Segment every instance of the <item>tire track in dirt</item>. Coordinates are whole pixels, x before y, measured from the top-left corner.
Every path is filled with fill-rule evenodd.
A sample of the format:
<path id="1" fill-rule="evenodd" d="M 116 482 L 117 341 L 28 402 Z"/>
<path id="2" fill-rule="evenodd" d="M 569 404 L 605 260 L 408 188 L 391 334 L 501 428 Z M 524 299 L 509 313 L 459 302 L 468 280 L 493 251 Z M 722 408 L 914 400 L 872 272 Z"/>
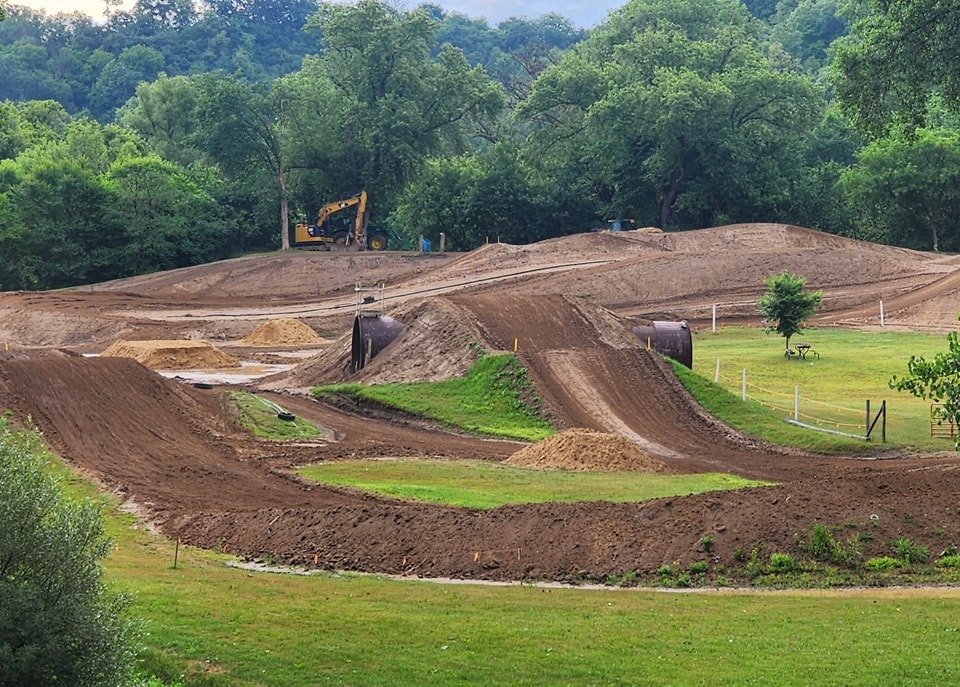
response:
<path id="1" fill-rule="evenodd" d="M 597 379 L 592 370 L 588 371 L 583 359 L 582 353 L 574 351 L 549 351 L 540 355 L 547 368 L 555 371 L 558 384 L 563 388 L 573 404 L 578 405 L 586 420 L 597 425 L 589 428 L 620 434 L 629 438 L 642 447 L 647 452 L 660 458 L 682 459 L 683 455 L 638 433 L 621 415 L 622 408 L 613 408 L 603 397 L 601 390 L 609 380 L 605 378 Z"/>

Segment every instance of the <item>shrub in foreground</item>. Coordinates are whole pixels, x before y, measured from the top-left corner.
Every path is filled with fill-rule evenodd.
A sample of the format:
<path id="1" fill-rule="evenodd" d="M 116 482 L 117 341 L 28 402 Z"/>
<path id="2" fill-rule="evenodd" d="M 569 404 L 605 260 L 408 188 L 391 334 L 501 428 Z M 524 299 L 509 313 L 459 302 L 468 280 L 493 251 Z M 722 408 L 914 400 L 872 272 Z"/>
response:
<path id="1" fill-rule="evenodd" d="M 68 501 L 56 479 L 45 469 L 49 458 L 36 434 L 15 432 L 0 423 L 0 687 L 19 685 L 58 685 L 107 687 L 128 684 L 134 655 L 135 625 L 121 616 L 127 600 L 108 591 L 103 582 L 100 561 L 106 557 L 111 543 L 105 538 L 99 508 L 90 501 Z"/>

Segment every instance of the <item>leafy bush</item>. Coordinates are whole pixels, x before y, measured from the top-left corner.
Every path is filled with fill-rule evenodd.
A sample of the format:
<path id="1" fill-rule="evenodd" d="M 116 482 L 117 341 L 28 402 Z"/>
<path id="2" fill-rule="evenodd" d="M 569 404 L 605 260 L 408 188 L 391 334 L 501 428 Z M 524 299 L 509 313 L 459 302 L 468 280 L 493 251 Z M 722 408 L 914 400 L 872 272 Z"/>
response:
<path id="1" fill-rule="evenodd" d="M 109 593 L 101 579 L 100 561 L 105 558 L 112 544 L 105 538 L 99 509 L 92 501 L 68 501 L 56 480 L 46 470 L 48 458 L 37 435 L 12 431 L 0 423 L 0 601 L 0 686 L 61 684 L 73 687 L 122 685 L 128 682 L 134 653 L 135 626 L 121 617 L 127 603 L 124 597 Z"/>
<path id="2" fill-rule="evenodd" d="M 942 557 L 936 564 L 938 568 L 960 568 L 960 554 L 951 554 Z"/>
<path id="3" fill-rule="evenodd" d="M 897 538 L 892 544 L 898 558 L 906 564 L 926 562 L 929 558 L 929 551 L 927 547 L 915 544 L 909 538 Z"/>
<path id="4" fill-rule="evenodd" d="M 846 545 L 835 539 L 828 529 L 820 523 L 814 523 L 807 544 L 807 548 L 810 554 L 815 560 L 850 567 L 856 567 L 862 556 L 859 539 L 851 539 Z"/>
<path id="5" fill-rule="evenodd" d="M 688 572 L 693 575 L 705 575 L 709 568 L 707 561 L 694 561 L 688 568 Z"/>
<path id="6" fill-rule="evenodd" d="M 865 564 L 866 569 L 873 572 L 883 572 L 892 570 L 900 567 L 901 564 L 899 560 L 888 556 L 881 557 L 876 557 L 868 559 Z"/>
<path id="7" fill-rule="evenodd" d="M 674 566 L 663 564 L 658 568 L 657 573 L 660 583 L 666 585 L 673 585 L 677 571 Z"/>
<path id="8" fill-rule="evenodd" d="M 795 572 L 798 568 L 797 561 L 789 554 L 776 552 L 770 555 L 770 571 L 779 574 Z"/>

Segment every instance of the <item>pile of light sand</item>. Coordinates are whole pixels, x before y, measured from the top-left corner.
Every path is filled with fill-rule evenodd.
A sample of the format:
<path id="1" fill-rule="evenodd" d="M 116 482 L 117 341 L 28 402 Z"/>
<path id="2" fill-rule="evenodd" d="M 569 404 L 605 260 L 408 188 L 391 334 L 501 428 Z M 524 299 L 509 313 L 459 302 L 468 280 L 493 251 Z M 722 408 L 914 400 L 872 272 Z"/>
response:
<path id="1" fill-rule="evenodd" d="M 521 449 L 504 461 L 513 466 L 547 469 L 561 469 L 575 471 L 629 471 L 660 472 L 666 469 L 662 462 L 648 455 L 635 443 L 620 435 L 579 428 L 572 428 Z"/>
<path id="2" fill-rule="evenodd" d="M 241 363 L 238 359 L 224 353 L 207 341 L 160 340 L 127 341 L 117 340 L 100 354 L 105 357 L 129 357 L 152 369 L 174 370 L 185 369 L 218 369 L 239 367 Z"/>
<path id="3" fill-rule="evenodd" d="M 266 322 L 257 328 L 241 340 L 242 344 L 254 346 L 301 345 L 324 343 L 329 342 L 320 336 L 309 326 L 293 318 L 285 318 Z"/>

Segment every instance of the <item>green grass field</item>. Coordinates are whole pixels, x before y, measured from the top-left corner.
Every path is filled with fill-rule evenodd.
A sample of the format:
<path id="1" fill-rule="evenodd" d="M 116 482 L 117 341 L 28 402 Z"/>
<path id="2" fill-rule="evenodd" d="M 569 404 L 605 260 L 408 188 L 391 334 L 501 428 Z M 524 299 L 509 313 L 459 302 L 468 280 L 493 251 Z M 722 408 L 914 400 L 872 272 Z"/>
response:
<path id="1" fill-rule="evenodd" d="M 709 381 L 715 380 L 719 360 L 719 385 L 735 397 L 735 402 L 717 414 L 732 424 L 758 431 L 749 415 L 762 407 L 780 422 L 795 415 L 795 397 L 799 396 L 799 418 L 802 422 L 823 429 L 863 436 L 865 431 L 867 399 L 871 401 L 871 416 L 875 416 L 882 402 L 886 401 L 887 414 L 886 435 L 889 446 L 908 446 L 923 450 L 951 450 L 950 439 L 930 436 L 930 402 L 889 388 L 889 381 L 894 375 L 905 376 L 910 355 L 930 357 L 947 349 L 946 336 L 887 332 L 866 332 L 837 329 L 809 329 L 792 340 L 810 342 L 820 355 L 819 359 L 809 356 L 804 360 L 784 358 L 784 338 L 757 328 L 727 328 L 716 332 L 698 332 L 694 338 L 694 371 Z M 834 439 L 809 436 L 805 438 L 794 432 L 784 435 L 783 428 L 769 427 L 767 433 L 776 432 L 772 439 L 830 453 L 855 446 L 847 442 L 834 445 Z M 741 403 L 745 369 L 748 404 Z M 870 441 L 880 445 L 879 424 Z M 816 434 L 811 430 L 800 430 L 808 434 Z"/>
<path id="2" fill-rule="evenodd" d="M 173 566 L 174 544 L 141 530 L 133 530 L 131 517 L 112 515 L 109 521 L 118 546 L 108 561 L 108 573 L 116 586 L 134 594 L 133 612 L 145 621 L 145 671 L 162 678 L 166 684 L 298 687 L 306 685 L 392 686 L 397 685 L 926 685 L 955 684 L 960 678 L 955 649 L 960 623 L 960 589 L 778 592 L 719 591 L 694 594 L 631 589 L 584 590 L 522 586 L 451 585 L 350 575 L 311 575 L 256 573 L 225 566 L 221 556 L 182 548 L 176 570 Z"/>

